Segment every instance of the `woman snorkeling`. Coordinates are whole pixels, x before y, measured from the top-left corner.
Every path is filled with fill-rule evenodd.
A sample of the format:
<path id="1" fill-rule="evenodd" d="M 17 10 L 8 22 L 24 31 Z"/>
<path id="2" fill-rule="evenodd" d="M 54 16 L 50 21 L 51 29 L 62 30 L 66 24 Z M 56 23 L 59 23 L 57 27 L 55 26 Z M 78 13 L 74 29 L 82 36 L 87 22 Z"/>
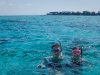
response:
<path id="1" fill-rule="evenodd" d="M 81 64 L 83 60 L 81 57 L 82 55 L 82 50 L 78 47 L 74 47 L 72 50 L 72 58 L 71 59 L 72 63 L 77 65 L 81 65 Z"/>
<path id="2" fill-rule="evenodd" d="M 84 61 L 85 61 L 82 57 L 82 49 L 77 46 L 75 47 L 73 47 L 71 53 L 72 53 L 72 57 L 69 59 L 69 63 L 65 65 L 69 67 L 82 66 Z"/>

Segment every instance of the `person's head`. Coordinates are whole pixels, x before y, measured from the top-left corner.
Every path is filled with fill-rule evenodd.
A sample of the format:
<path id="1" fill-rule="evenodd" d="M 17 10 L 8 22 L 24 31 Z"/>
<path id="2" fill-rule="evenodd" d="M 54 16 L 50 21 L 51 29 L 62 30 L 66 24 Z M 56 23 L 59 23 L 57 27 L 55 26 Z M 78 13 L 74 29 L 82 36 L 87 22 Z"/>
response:
<path id="1" fill-rule="evenodd" d="M 80 57 L 78 56 L 82 55 L 82 51 L 79 47 L 75 47 L 72 49 L 72 53 L 73 57 Z"/>
<path id="2" fill-rule="evenodd" d="M 60 56 L 62 51 L 61 47 L 57 44 L 54 44 L 52 47 L 52 53 L 54 57 L 59 57 Z"/>

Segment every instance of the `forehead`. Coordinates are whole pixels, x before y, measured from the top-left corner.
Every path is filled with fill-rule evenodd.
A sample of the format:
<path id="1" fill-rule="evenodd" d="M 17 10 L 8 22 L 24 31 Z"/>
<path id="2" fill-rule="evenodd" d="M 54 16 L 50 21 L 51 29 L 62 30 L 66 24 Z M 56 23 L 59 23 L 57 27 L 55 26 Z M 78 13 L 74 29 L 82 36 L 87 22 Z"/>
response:
<path id="1" fill-rule="evenodd" d="M 75 50 L 71 50 L 74 51 L 82 51 L 79 49 L 73 49 Z"/>
<path id="2" fill-rule="evenodd" d="M 61 50 L 60 47 L 53 47 L 53 49 L 57 50 Z"/>
<path id="3" fill-rule="evenodd" d="M 82 50 L 78 47 L 76 47 L 71 50 Z"/>

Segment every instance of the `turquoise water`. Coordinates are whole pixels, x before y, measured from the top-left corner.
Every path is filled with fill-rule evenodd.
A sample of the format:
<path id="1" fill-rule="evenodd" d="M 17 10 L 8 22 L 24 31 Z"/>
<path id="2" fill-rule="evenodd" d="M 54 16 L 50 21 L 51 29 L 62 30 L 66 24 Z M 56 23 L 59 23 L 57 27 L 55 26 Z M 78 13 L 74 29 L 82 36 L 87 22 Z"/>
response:
<path id="1" fill-rule="evenodd" d="M 51 46 L 55 43 L 57 43 L 57 40 L 60 40 L 62 44 L 63 54 L 63 55 L 67 57 L 71 57 L 71 48 L 74 46 L 84 46 L 83 56 L 90 64 L 91 62 L 91 67 L 87 69 L 85 67 L 82 71 L 82 74 L 80 75 L 99 75 L 100 73 L 100 50 L 100 16 L 50 16 L 43 15 L 39 16 L 0 16 L 0 75 L 40 75 L 41 70 L 37 70 L 36 67 L 41 61 L 42 58 L 47 56 L 51 55 L 50 50 L 51 50 Z M 43 71 L 44 72 L 47 70 Z"/>

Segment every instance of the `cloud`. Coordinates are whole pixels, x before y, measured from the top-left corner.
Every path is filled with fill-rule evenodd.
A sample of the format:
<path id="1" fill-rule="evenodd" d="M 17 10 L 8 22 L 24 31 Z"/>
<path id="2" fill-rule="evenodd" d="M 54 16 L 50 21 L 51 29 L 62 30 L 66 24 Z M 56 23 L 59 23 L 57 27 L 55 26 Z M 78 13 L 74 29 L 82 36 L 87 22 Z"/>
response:
<path id="1" fill-rule="evenodd" d="M 3 2 L 0 2 L 0 6 L 5 5 L 7 3 Z"/>
<path id="2" fill-rule="evenodd" d="M 1 4 L 7 4 L 5 2 L 1 2 Z"/>
<path id="3" fill-rule="evenodd" d="M 1 5 L 7 4 L 4 2 L 0 2 L 0 6 Z"/>
<path id="4" fill-rule="evenodd" d="M 32 6 L 32 4 L 27 4 L 23 3 L 28 6 Z"/>
<path id="5" fill-rule="evenodd" d="M 23 6 L 19 6 L 17 7 L 21 7 Z"/>
<path id="6" fill-rule="evenodd" d="M 27 4 L 25 5 L 31 6 L 33 4 Z"/>
<path id="7" fill-rule="evenodd" d="M 10 6 L 15 6 L 15 4 L 9 3 Z"/>

